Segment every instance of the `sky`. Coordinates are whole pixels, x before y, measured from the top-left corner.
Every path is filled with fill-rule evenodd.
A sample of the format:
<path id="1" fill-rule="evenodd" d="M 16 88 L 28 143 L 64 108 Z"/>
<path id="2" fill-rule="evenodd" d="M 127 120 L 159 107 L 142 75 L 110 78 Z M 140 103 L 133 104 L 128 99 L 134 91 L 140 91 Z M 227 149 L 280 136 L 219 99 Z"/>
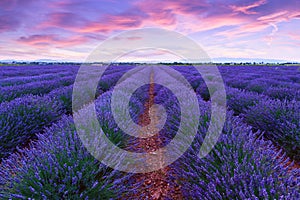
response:
<path id="1" fill-rule="evenodd" d="M 0 0 L 0 60 L 14 59 L 19 60 L 26 60 L 49 59 L 65 61 L 84 61 L 89 54 L 104 40 L 120 32 L 139 28 L 154 27 L 176 31 L 196 41 L 207 53 L 211 59 L 220 58 L 275 59 L 300 62 L 300 0 L 227 0 L 124 0 L 120 1 L 112 0 Z M 162 59 L 170 58 L 163 53 L 151 52 L 139 52 L 134 55 L 127 55 L 127 60 L 135 61 L 142 57 L 151 59 L 155 59 L 158 54 Z"/>

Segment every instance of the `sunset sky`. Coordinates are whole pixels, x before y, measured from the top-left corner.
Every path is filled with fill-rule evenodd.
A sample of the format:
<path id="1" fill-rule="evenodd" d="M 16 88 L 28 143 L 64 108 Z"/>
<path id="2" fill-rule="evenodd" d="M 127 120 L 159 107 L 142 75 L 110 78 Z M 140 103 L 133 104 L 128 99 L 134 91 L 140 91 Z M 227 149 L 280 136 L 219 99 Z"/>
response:
<path id="1" fill-rule="evenodd" d="M 10 59 L 23 60 L 49 59 L 60 60 L 83 61 L 90 52 L 105 39 L 122 31 L 147 27 L 158 27 L 176 31 L 189 37 L 201 45 L 211 58 L 250 58 L 279 59 L 300 62 L 300 0 L 256 0 L 252 1 L 246 0 L 136 0 L 129 1 L 105 0 L 0 0 L 0 60 Z"/>

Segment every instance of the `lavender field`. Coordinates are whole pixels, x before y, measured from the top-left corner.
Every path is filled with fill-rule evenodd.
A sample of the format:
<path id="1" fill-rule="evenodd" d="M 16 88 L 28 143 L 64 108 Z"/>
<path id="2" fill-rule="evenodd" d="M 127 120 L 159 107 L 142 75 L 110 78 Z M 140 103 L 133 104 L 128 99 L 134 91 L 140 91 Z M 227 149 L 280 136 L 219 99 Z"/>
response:
<path id="1" fill-rule="evenodd" d="M 197 133 L 190 146 L 180 158 L 168 166 L 156 171 L 145 173 L 127 173 L 108 167 L 92 156 L 83 144 L 75 126 L 73 116 L 78 110 L 84 110 L 87 105 L 83 104 L 77 108 L 72 107 L 72 99 L 73 87 L 79 67 L 78 65 L 54 65 L 32 65 L 0 66 L 0 199 L 212 199 L 280 199 L 295 200 L 300 199 L 300 71 L 298 66 L 224 66 L 217 66 L 225 83 L 227 109 L 225 125 L 216 145 L 206 157 L 199 159 L 198 154 L 211 120 L 211 96 L 215 88 L 209 91 L 205 82 L 197 70 L 191 65 L 169 65 L 164 67 L 178 71 L 187 81 L 196 95 L 201 115 L 196 117 L 199 122 Z M 145 139 L 137 138 L 125 133 L 115 121 L 110 104 L 114 87 L 125 73 L 136 68 L 134 64 L 110 65 L 99 81 L 96 94 L 87 94 L 86 91 L 80 95 L 83 99 L 89 95 L 94 99 L 98 120 L 107 137 L 118 147 L 134 152 L 152 152 L 170 143 L 178 131 L 183 111 L 176 96 L 167 87 L 154 83 L 159 79 L 163 79 L 163 73 L 146 65 L 139 71 L 149 83 L 137 89 L 130 98 L 129 109 L 132 120 L 141 126 L 147 126 L 151 120 L 158 121 L 163 117 L 151 109 L 151 105 L 160 105 L 157 110 L 164 109 L 167 114 L 161 130 L 152 129 L 156 134 L 152 137 Z M 213 85 L 216 78 L 212 75 L 206 77 Z M 194 109 L 188 110 L 193 115 Z M 105 157 L 106 152 L 99 152 Z M 166 76 L 173 77 L 166 72 Z M 88 87 L 89 83 L 83 83 Z"/>

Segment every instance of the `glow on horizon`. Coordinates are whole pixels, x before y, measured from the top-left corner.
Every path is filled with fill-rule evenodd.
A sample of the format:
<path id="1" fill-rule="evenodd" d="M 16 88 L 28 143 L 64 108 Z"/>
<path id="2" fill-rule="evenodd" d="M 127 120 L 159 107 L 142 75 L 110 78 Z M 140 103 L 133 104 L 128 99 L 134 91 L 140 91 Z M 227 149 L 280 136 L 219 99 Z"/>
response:
<path id="1" fill-rule="evenodd" d="M 233 0 L 229 1 L 221 0 L 167 0 L 163 1 L 157 0 L 148 1 L 144 0 L 123 1 L 107 0 L 98 1 L 94 0 L 58 0 L 40 1 L 30 0 L 26 1 L 20 0 L 0 0 L 0 60 L 12 59 L 19 60 L 28 60 L 45 59 L 83 61 L 90 52 L 103 40 L 119 32 L 137 28 L 150 27 L 159 27 L 177 31 L 191 38 L 201 45 L 211 58 L 225 58 L 272 59 L 294 61 L 300 62 L 300 2 L 296 0 L 283 1 L 279 0 Z M 169 60 L 174 58 L 153 52 L 147 54 L 150 60 Z M 122 59 L 130 61 L 137 61 L 142 57 L 138 54 Z M 127 39 L 138 39 L 139 36 Z"/>

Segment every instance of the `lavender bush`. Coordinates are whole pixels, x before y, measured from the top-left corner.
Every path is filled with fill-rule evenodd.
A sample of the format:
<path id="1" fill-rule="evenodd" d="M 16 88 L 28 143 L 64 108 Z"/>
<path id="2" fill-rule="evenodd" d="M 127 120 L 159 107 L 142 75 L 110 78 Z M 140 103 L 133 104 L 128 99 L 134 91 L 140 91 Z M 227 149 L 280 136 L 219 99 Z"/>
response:
<path id="1" fill-rule="evenodd" d="M 300 101 L 296 101 L 264 100 L 260 100 L 259 103 L 249 108 L 245 115 L 245 121 L 254 128 L 265 131 L 265 136 L 273 141 L 277 145 L 283 148 L 288 155 L 299 162 L 300 160 L 300 111 Z"/>
<path id="2" fill-rule="evenodd" d="M 62 106 L 66 111 L 67 114 L 71 114 L 72 112 L 72 98 L 73 86 L 71 85 L 72 86 L 67 86 L 56 89 L 52 91 L 48 94 L 49 97 L 55 100 L 60 102 Z"/>
<path id="3" fill-rule="evenodd" d="M 0 80 L 0 85 L 1 87 L 6 86 L 14 86 L 23 84 L 27 83 L 40 81 L 51 80 L 63 77 L 73 75 L 69 72 L 59 72 L 61 73 L 56 73 L 44 74 L 33 76 L 23 76 L 11 77 Z"/>
<path id="4" fill-rule="evenodd" d="M 108 91 L 113 87 L 114 87 L 121 77 L 129 70 L 134 68 L 134 66 L 125 66 L 127 65 L 120 67 L 112 65 L 110 65 L 106 70 L 103 75 L 100 81 L 99 80 L 98 90 L 100 89 L 103 91 Z"/>
<path id="5" fill-rule="evenodd" d="M 113 92 L 109 91 L 103 94 L 98 98 L 95 101 L 95 106 L 98 120 L 103 130 L 106 135 L 113 143 L 121 148 L 125 148 L 127 144 L 129 139 L 129 136 L 122 131 L 115 122 L 112 113 L 110 105 L 111 97 L 112 93 Z M 131 114 L 135 114 L 137 113 L 133 113 Z"/>
<path id="6" fill-rule="evenodd" d="M 270 88 L 263 93 L 273 99 L 285 100 L 289 100 L 289 101 L 293 100 L 300 101 L 300 90 L 296 89 L 298 88 L 294 88 L 276 87 L 272 87 Z"/>
<path id="7" fill-rule="evenodd" d="M 6 101 L 10 101 L 16 98 L 24 96 L 29 94 L 38 95 L 42 95 L 46 94 L 55 89 L 60 87 L 65 86 L 71 85 L 74 81 L 75 80 L 73 76 L 71 77 L 67 77 L 56 80 L 49 80 L 37 82 L 33 82 L 15 86 L 0 87 L 0 103 Z"/>
<path id="8" fill-rule="evenodd" d="M 300 189 L 299 169 L 290 171 L 283 166 L 288 162 L 281 157 L 274 159 L 280 155 L 270 143 L 256 137 L 249 127 L 245 126 L 239 119 L 230 117 L 227 121 L 224 128 L 223 133 L 217 144 L 207 157 L 200 159 L 197 155 L 202 140 L 200 135 L 189 152 L 184 155 L 175 165 L 178 179 L 181 180 L 182 190 L 186 199 L 300 199 Z"/>
<path id="9" fill-rule="evenodd" d="M 65 112 L 60 103 L 54 100 L 47 96 L 43 97 L 30 95 L 25 97 L 16 99 L 10 102 L 5 102 L 0 105 L 0 138 L 1 142 L 0 147 L 0 158 L 6 157 L 12 152 L 14 151 L 17 146 L 21 146 L 25 144 L 28 140 L 32 138 L 38 133 L 42 131 L 45 127 L 58 120 L 63 113 Z"/>
<path id="10" fill-rule="evenodd" d="M 234 88 L 227 87 L 227 104 L 229 108 L 229 109 L 233 110 L 235 115 L 238 115 L 245 112 L 248 108 L 254 105 L 259 101 L 262 99 L 266 99 L 266 97 L 258 94 L 254 92 L 251 92 Z"/>
<path id="11" fill-rule="evenodd" d="M 226 85 L 234 88 L 242 89 L 246 89 L 246 88 L 248 85 L 250 81 L 248 80 L 242 79 L 242 81 L 240 77 L 234 77 L 236 78 L 232 78 L 228 80 L 229 79 L 225 79 L 226 83 Z"/>
<path id="12" fill-rule="evenodd" d="M 254 80 L 256 81 L 252 81 L 247 85 L 246 89 L 250 91 L 260 93 L 260 94 L 267 90 L 269 88 L 269 84 L 267 84 L 265 80 Z"/>
<path id="13" fill-rule="evenodd" d="M 75 131 L 74 125 L 71 117 L 63 117 L 63 119 L 49 129 L 42 135 L 38 135 L 38 140 L 30 144 L 28 148 L 11 155 L 8 159 L 3 160 L 0 170 L 0 198 L 26 199 L 30 198 L 33 199 L 109 199 L 119 197 L 126 194 L 126 186 L 122 183 L 126 182 L 130 183 L 130 174 L 126 175 L 108 168 L 102 165 L 89 154 L 83 146 Z"/>

